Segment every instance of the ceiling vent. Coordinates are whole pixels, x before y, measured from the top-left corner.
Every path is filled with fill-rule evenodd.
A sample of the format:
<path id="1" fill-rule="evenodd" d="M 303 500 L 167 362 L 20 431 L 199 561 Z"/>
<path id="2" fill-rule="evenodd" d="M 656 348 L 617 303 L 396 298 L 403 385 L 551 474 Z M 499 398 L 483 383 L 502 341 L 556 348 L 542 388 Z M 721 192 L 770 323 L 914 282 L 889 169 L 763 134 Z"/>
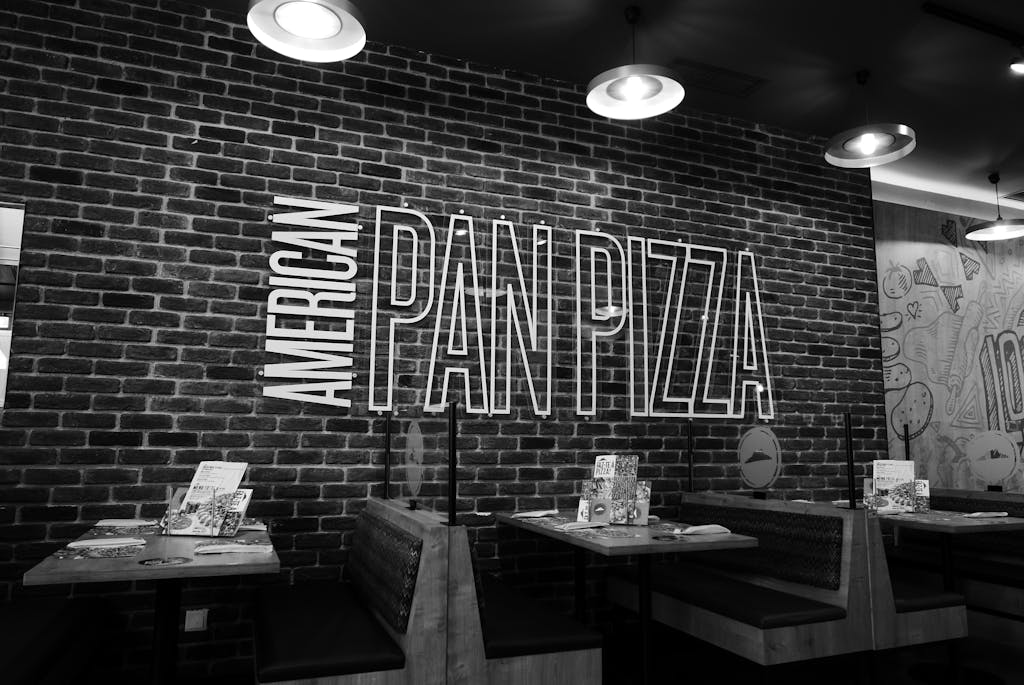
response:
<path id="1" fill-rule="evenodd" d="M 679 74 L 681 80 L 687 87 L 741 99 L 747 98 L 764 85 L 767 81 L 758 77 L 694 61 L 682 59 L 677 59 L 669 66 Z"/>

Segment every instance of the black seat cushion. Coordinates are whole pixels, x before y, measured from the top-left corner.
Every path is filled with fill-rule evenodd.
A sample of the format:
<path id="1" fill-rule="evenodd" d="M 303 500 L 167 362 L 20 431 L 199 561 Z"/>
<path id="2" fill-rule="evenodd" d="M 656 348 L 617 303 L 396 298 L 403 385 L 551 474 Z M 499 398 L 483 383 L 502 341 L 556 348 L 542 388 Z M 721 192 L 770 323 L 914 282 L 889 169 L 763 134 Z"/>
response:
<path id="1" fill-rule="evenodd" d="M 353 587 L 347 583 L 308 583 L 294 586 L 277 586 L 262 588 L 257 593 L 254 616 L 256 672 L 259 682 L 273 682 L 399 669 L 405 666 L 405 654 L 361 601 Z"/>
<path id="2" fill-rule="evenodd" d="M 956 606 L 964 604 L 964 596 L 955 593 L 947 592 L 923 579 L 917 578 L 912 579 L 899 575 L 890 574 L 896 613 L 901 613 L 934 609 Z"/>
<path id="3" fill-rule="evenodd" d="M 844 608 L 737 580 L 691 564 L 654 564 L 652 568 L 652 591 L 674 597 L 688 603 L 762 629 L 766 629 L 843 619 L 847 615 Z"/>
<path id="4" fill-rule="evenodd" d="M 0 665 L 1 681 L 7 685 L 39 685 L 71 682 L 78 678 L 85 678 L 91 662 L 103 660 L 103 644 L 117 644 L 120 632 L 112 610 L 104 600 L 97 598 L 44 597 L 20 599 L 0 605 Z"/>
<path id="5" fill-rule="evenodd" d="M 553 611 L 513 590 L 500 581 L 490 576 L 482 575 L 481 585 L 485 598 L 480 610 L 484 633 L 485 655 L 489 659 L 598 648 L 603 644 L 601 634 L 568 617 Z"/>

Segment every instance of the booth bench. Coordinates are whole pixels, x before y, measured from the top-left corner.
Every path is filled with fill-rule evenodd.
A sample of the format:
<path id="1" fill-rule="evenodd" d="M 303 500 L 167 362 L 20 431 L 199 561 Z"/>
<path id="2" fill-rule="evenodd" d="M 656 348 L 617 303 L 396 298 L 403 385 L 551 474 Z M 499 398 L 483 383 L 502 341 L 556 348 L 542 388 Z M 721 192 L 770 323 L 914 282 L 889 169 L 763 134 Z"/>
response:
<path id="1" fill-rule="evenodd" d="M 656 564 L 652 569 L 653 619 L 764 666 L 869 650 L 873 648 L 864 519 L 864 512 L 775 500 L 756 500 L 730 494 L 684 494 L 677 520 L 690 524 L 721 524 L 733 532 L 758 538 L 757 548 L 688 555 L 694 562 Z M 609 597 L 613 603 L 636 609 L 636 585 L 628 578 L 613 575 L 609 580 Z"/>
<path id="2" fill-rule="evenodd" d="M 277 683 L 316 685 L 414 685 L 445 682 L 445 652 L 448 528 L 437 514 L 421 510 L 411 511 L 398 501 L 371 499 L 357 520 L 355 536 L 346 567 L 347 582 L 266 587 L 258 593 L 254 618 L 256 675 L 258 684 Z"/>
<path id="3" fill-rule="evenodd" d="M 449 682 L 464 685 L 501 685 L 583 683 L 598 685 L 602 682 L 602 634 L 523 595 L 492 576 L 477 573 L 465 526 L 452 527 L 449 579 Z"/>
<path id="4" fill-rule="evenodd" d="M 991 532 L 958 537 L 953 548 L 953 567 L 967 605 L 972 633 L 1015 645 L 1024 639 L 1024 532 Z M 892 566 L 934 579 L 943 570 L 936 534 L 902 528 L 898 535 L 898 543 L 887 549 Z M 1005 511 L 1012 517 L 1024 518 L 1024 495 L 1012 493 L 972 491 L 936 488 L 931 490 L 931 508 L 935 510 L 964 512 L 985 511 Z"/>

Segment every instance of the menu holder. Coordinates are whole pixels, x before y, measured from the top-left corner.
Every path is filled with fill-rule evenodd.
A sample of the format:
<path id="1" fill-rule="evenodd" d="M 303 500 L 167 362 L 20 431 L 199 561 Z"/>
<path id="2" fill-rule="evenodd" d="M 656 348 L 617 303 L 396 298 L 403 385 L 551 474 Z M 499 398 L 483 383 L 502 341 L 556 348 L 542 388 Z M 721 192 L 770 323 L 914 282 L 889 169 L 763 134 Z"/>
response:
<path id="1" fill-rule="evenodd" d="M 912 512 L 927 509 L 927 480 L 922 488 L 915 478 L 915 462 L 903 460 L 874 460 L 873 465 L 872 478 L 864 480 L 864 500 L 867 507 L 881 514 Z M 921 496 L 917 495 L 920 490 Z"/>
<path id="2" fill-rule="evenodd" d="M 637 481 L 639 455 L 601 455 L 596 458 L 593 479 L 584 481 L 581 488 L 581 496 L 577 511 L 577 521 L 631 525 L 648 525 L 650 494 L 650 481 Z"/>
<path id="3" fill-rule="evenodd" d="M 231 537 L 237 534 L 252 495 L 252 489 L 237 489 L 248 465 L 243 462 L 200 462 L 189 488 L 176 488 L 161 524 L 166 534 L 213 537 Z"/>

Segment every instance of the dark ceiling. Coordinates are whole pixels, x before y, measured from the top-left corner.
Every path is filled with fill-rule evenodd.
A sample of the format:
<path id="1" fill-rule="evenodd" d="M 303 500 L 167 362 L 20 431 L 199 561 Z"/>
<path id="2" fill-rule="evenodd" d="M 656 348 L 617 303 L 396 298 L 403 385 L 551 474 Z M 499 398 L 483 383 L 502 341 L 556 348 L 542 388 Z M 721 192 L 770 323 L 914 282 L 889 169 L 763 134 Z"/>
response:
<path id="1" fill-rule="evenodd" d="M 681 107 L 726 114 L 824 136 L 864 123 L 867 105 L 871 120 L 910 124 L 918 134 L 918 147 L 909 157 L 874 171 L 875 179 L 891 183 L 899 177 L 939 185 L 938 191 L 994 199 L 987 175 L 997 169 L 1001 173 L 1000 195 L 1024 193 L 1024 77 L 1011 75 L 1007 63 L 1019 53 L 1009 40 L 923 12 L 921 0 L 644 0 L 637 32 L 637 61 L 674 66 L 682 73 L 687 95 Z M 631 34 L 622 13 L 629 0 L 518 0 L 509 3 L 490 0 L 353 0 L 363 14 L 369 39 L 584 84 L 601 71 L 630 61 Z M 977 18 L 1009 34 L 1024 35 L 1024 0 L 941 0 L 935 3 Z M 205 4 L 244 16 L 245 0 L 213 0 Z M 873 73 L 866 87 L 856 86 L 854 73 L 864 67 Z"/>

